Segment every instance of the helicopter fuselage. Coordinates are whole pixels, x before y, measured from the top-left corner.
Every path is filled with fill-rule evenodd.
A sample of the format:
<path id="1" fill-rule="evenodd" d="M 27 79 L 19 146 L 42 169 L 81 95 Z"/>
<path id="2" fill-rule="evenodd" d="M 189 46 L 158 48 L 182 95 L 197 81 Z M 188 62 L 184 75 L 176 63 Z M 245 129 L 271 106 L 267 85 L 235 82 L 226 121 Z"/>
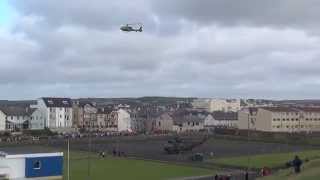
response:
<path id="1" fill-rule="evenodd" d="M 142 27 L 141 27 L 138 29 L 136 29 L 128 25 L 124 26 L 123 26 L 119 29 L 126 32 L 142 32 Z"/>

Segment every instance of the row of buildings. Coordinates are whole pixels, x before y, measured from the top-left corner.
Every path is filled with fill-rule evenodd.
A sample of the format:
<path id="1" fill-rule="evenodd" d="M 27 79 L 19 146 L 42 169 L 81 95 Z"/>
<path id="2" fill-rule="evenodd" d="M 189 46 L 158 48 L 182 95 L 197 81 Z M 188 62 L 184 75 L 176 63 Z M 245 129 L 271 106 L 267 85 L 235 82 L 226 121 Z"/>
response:
<path id="1" fill-rule="evenodd" d="M 196 99 L 192 102 L 192 106 L 194 109 L 203 110 L 209 112 L 221 111 L 226 112 L 238 112 L 241 108 L 241 100 L 239 99 L 216 99 L 202 98 L 198 98 L 200 99 Z"/>
<path id="2" fill-rule="evenodd" d="M 269 107 L 251 108 L 247 108 L 239 111 L 238 124 L 238 129 L 247 129 L 259 131 L 272 132 L 311 132 L 320 131 L 320 107 L 287 107 L 284 106 L 280 107 Z"/>
<path id="3" fill-rule="evenodd" d="M 106 105 L 100 106 L 88 101 L 81 101 L 77 100 L 73 101 L 69 98 L 47 98 L 39 98 L 36 104 L 28 106 L 8 106 L 0 107 L 0 131 L 18 131 L 26 129 L 36 130 L 48 128 L 57 131 L 65 131 L 78 129 L 94 131 L 129 132 L 164 131 L 174 131 L 178 132 L 191 131 L 196 131 L 215 126 L 233 128 L 237 127 L 237 112 L 226 112 L 220 111 L 210 112 L 182 107 L 172 107 L 165 109 L 154 106 L 148 107 L 143 106 L 131 108 L 127 105 Z"/>
<path id="4" fill-rule="evenodd" d="M 18 131 L 24 129 L 38 130 L 47 128 L 59 131 L 64 131 L 81 128 L 95 130 L 99 130 L 101 129 L 111 131 L 133 131 L 131 130 L 137 126 L 131 124 L 135 121 L 131 121 L 131 115 L 128 110 L 120 108 L 96 107 L 91 103 L 84 103 L 74 102 L 69 98 L 40 98 L 35 105 L 27 106 L 8 106 L 0 107 L 0 131 Z"/>
<path id="5" fill-rule="evenodd" d="M 246 129 L 259 131 L 274 132 L 309 132 L 320 131 L 320 107 L 314 106 L 277 106 L 245 107 L 241 106 L 240 100 L 197 99 L 192 103 L 193 108 L 186 106 L 176 106 L 160 107 L 156 105 L 148 106 L 144 105 L 132 107 L 120 104 L 98 105 L 90 101 L 78 100 L 72 100 L 69 98 L 52 98 L 48 97 L 38 99 L 36 103 L 28 106 L 0 106 L 0 131 L 19 131 L 25 129 L 30 129 L 35 130 L 48 128 L 57 131 L 80 130 L 88 131 L 133 132 L 176 131 L 174 132 L 197 131 L 216 127 Z"/>

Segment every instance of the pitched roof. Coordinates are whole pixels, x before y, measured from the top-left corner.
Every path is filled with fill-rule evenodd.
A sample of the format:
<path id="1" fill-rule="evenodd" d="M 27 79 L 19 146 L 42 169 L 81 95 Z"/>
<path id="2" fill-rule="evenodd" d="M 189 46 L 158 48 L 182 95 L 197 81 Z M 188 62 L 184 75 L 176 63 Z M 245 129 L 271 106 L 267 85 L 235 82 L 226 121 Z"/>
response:
<path id="1" fill-rule="evenodd" d="M 47 107 L 66 107 L 71 108 L 72 106 L 72 102 L 70 98 L 57 98 L 46 97 L 42 98 L 45 103 Z"/>
<path id="2" fill-rule="evenodd" d="M 113 110 L 114 112 L 114 108 L 108 107 L 109 106 L 105 107 L 98 107 L 97 110 L 97 114 L 110 114 Z"/>
<path id="3" fill-rule="evenodd" d="M 295 108 L 291 107 L 282 107 L 278 106 L 280 107 L 264 107 L 260 108 L 268 111 L 277 112 L 299 112 L 299 110 Z"/>
<path id="4" fill-rule="evenodd" d="M 204 121 L 208 114 L 200 112 L 196 111 L 180 110 L 175 112 L 171 114 L 171 116 L 174 122 L 174 124 L 181 124 L 185 122 L 204 122 Z"/>
<path id="5" fill-rule="evenodd" d="M 79 107 L 86 107 L 84 106 L 89 105 L 93 107 L 94 107 L 94 104 L 92 102 L 88 101 L 79 101 L 78 104 Z"/>
<path id="6" fill-rule="evenodd" d="M 2 111 L 5 115 L 10 116 L 29 116 L 37 109 L 33 108 L 26 108 L 18 106 L 11 106 L 9 107 L 0 107 L 0 111 Z"/>
<path id="7" fill-rule="evenodd" d="M 213 118 L 216 120 L 238 120 L 238 113 L 236 112 L 226 112 L 220 111 L 216 111 L 212 113 Z"/>
<path id="8" fill-rule="evenodd" d="M 297 109 L 298 109 L 305 112 L 320 112 L 320 107 L 297 107 Z"/>
<path id="9" fill-rule="evenodd" d="M 192 115 L 187 115 L 183 116 L 174 116 L 172 117 L 173 119 L 174 124 L 181 124 L 187 122 L 204 122 L 204 120 L 205 118 L 200 116 Z"/>

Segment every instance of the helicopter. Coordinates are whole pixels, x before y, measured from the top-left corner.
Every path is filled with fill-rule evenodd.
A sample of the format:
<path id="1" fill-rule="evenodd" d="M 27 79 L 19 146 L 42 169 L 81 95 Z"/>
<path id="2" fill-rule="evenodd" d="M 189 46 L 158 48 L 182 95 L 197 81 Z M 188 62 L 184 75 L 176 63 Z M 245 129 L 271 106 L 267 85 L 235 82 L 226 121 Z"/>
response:
<path id="1" fill-rule="evenodd" d="M 127 24 L 123 26 L 120 27 L 120 31 L 121 30 L 125 32 L 141 32 L 143 31 L 143 27 L 141 23 L 137 23 L 135 24 Z M 132 26 L 139 26 L 139 28 L 135 28 Z"/>

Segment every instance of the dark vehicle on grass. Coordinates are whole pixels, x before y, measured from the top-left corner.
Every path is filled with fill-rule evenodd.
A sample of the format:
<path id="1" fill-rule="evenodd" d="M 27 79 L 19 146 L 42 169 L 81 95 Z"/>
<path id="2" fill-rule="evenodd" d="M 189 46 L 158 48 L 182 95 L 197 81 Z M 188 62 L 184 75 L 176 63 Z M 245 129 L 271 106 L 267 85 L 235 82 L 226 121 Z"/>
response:
<path id="1" fill-rule="evenodd" d="M 186 140 L 182 139 L 179 137 L 175 137 L 174 139 L 167 141 L 169 142 L 165 145 L 164 150 L 167 154 L 177 154 L 189 151 L 191 151 L 196 147 L 204 143 L 207 139 L 207 137 L 202 138 L 204 139 L 198 140 Z"/>

